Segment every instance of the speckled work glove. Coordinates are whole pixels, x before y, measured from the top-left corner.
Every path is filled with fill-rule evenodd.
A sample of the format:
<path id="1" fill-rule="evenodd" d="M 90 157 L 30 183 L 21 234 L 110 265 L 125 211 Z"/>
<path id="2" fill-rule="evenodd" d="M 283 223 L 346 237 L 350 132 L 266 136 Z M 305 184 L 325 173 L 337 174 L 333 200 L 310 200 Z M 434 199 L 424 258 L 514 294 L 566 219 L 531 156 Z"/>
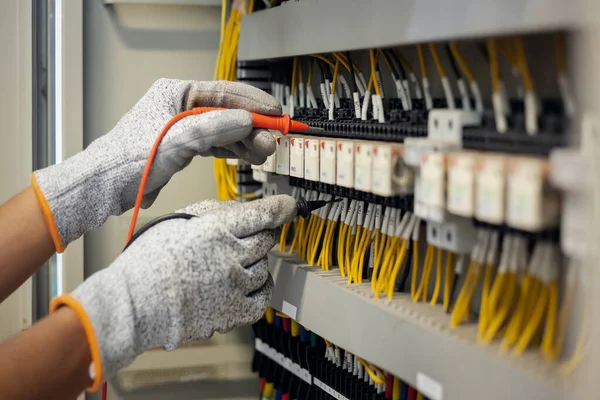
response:
<path id="1" fill-rule="evenodd" d="M 94 383 L 90 390 L 96 390 L 104 379 L 109 379 L 120 369 L 130 364 L 139 354 L 151 348 L 162 347 L 171 350 L 186 342 L 209 339 L 215 332 L 224 333 L 239 325 L 253 323 L 262 316 L 271 298 L 274 283 L 267 270 L 266 253 L 277 243 L 281 224 L 292 221 L 296 214 L 296 202 L 291 196 L 275 196 L 247 203 L 217 203 L 204 207 L 192 206 L 180 211 L 190 213 L 201 212 L 201 217 L 189 219 L 175 219 L 161 222 L 141 235 L 107 268 L 93 275 L 71 293 L 54 299 L 51 305 L 51 312 L 64 304 L 76 311 L 84 327 L 90 345 L 93 363 Z M 211 212 L 210 207 L 220 207 Z"/>
<path id="2" fill-rule="evenodd" d="M 272 115 L 281 115 L 281 107 L 273 97 L 258 89 L 244 84 L 220 81 L 200 82 L 161 79 L 155 83 L 145 95 L 118 123 L 110 132 L 92 143 L 82 152 L 57 165 L 35 172 L 31 181 L 44 214 L 57 251 L 62 252 L 66 246 L 89 230 L 99 227 L 110 215 L 119 215 L 133 207 L 145 164 L 157 136 L 167 122 L 178 113 L 197 106 L 209 106 L 229 108 L 237 110 L 218 111 L 186 117 L 171 128 L 161 143 L 147 183 L 143 207 L 148 208 L 173 175 L 188 165 L 195 155 L 235 158 L 242 158 L 254 164 L 261 164 L 275 149 L 274 137 L 266 130 L 252 130 L 252 118 L 248 111 Z"/>

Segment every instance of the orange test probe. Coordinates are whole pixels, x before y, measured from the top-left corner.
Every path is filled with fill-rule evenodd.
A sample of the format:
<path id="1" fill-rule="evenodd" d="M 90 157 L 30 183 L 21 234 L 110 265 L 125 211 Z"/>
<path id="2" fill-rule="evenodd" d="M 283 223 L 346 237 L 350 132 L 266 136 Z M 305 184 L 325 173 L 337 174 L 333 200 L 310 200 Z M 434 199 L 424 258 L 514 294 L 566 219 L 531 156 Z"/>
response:
<path id="1" fill-rule="evenodd" d="M 324 130 L 320 128 L 312 127 L 307 124 L 292 120 L 288 114 L 284 114 L 283 116 L 270 116 L 251 112 L 254 128 L 260 128 L 280 131 L 283 135 L 287 135 L 290 132 L 297 132 L 318 133 Z M 225 108 L 207 107 L 197 107 L 192 109 L 193 114 L 201 114 L 212 111 L 221 110 L 225 110 Z"/>

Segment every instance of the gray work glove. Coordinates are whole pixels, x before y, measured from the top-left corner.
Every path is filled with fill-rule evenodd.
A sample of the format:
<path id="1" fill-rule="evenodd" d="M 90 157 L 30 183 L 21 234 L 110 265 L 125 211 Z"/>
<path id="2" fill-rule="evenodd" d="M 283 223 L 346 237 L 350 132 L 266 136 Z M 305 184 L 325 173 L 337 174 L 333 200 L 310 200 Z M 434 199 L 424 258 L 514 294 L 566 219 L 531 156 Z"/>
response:
<path id="1" fill-rule="evenodd" d="M 241 158 L 253 164 L 261 164 L 275 151 L 275 139 L 267 130 L 253 130 L 251 116 L 248 111 L 271 115 L 282 115 L 281 107 L 275 98 L 256 88 L 244 84 L 221 81 L 199 82 L 162 79 L 155 83 L 139 102 L 124 116 L 110 132 L 93 142 L 82 152 L 61 163 L 34 173 L 32 183 L 49 227 L 57 251 L 62 252 L 66 246 L 89 230 L 96 228 L 103 224 L 109 216 L 119 215 L 133 207 L 144 167 L 156 138 L 166 123 L 177 113 L 199 106 L 223 107 L 237 110 L 218 111 L 186 117 L 171 128 L 161 143 L 148 180 L 142 207 L 148 208 L 173 175 L 187 166 L 196 155 L 232 158 Z"/>
<path id="2" fill-rule="evenodd" d="M 254 323 L 263 315 L 272 295 L 273 281 L 268 272 L 266 254 L 278 241 L 280 226 L 293 220 L 296 214 L 296 203 L 293 197 L 282 195 L 246 203 L 225 202 L 192 206 L 180 211 L 201 214 L 199 218 L 167 220 L 151 228 L 140 236 L 107 268 L 93 275 L 68 295 L 61 296 L 53 300 L 51 307 L 53 311 L 63 304 L 69 306 L 77 312 L 88 335 L 95 371 L 95 389 L 103 379 L 110 379 L 120 369 L 128 365 L 145 350 L 160 347 L 171 350 L 186 342 L 209 339 L 215 332 L 226 333 L 238 325 Z M 87 332 L 91 329 L 95 334 L 95 341 Z"/>

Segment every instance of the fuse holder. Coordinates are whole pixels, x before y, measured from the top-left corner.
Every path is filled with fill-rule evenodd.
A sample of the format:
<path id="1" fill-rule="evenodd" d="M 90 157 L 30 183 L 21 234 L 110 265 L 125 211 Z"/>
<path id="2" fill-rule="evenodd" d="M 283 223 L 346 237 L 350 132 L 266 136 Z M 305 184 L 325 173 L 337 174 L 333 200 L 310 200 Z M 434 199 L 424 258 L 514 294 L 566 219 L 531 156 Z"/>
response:
<path id="1" fill-rule="evenodd" d="M 349 140 L 337 140 L 336 147 L 337 152 L 336 157 L 336 185 L 347 188 L 354 188 L 355 150 L 355 141 Z"/>
<path id="2" fill-rule="evenodd" d="M 505 221 L 506 197 L 506 156 L 498 154 L 486 154 L 481 155 L 476 165 L 475 190 L 475 216 L 478 220 L 492 224 L 502 225 Z"/>
<path id="3" fill-rule="evenodd" d="M 436 152 L 431 153 L 427 153 L 422 157 L 420 172 L 420 190 L 418 202 L 425 207 L 422 211 L 426 211 L 427 217 L 422 217 L 434 221 L 441 222 L 444 217 L 446 190 L 446 158 L 444 153 Z"/>
<path id="4" fill-rule="evenodd" d="M 286 136 L 276 136 L 276 166 L 276 170 L 277 174 L 284 175 L 290 175 L 290 138 Z"/>
<path id="5" fill-rule="evenodd" d="M 305 153 L 304 136 L 293 135 L 295 136 L 288 135 L 290 143 L 290 176 L 300 178 L 304 178 L 304 163 Z"/>
<path id="6" fill-rule="evenodd" d="M 548 160 L 531 157 L 514 157 L 508 160 L 507 213 L 506 223 L 511 227 L 533 232 L 553 227 L 558 225 L 560 206 L 558 192 L 551 189 L 547 179 L 549 170 Z"/>
<path id="7" fill-rule="evenodd" d="M 414 172 L 404 162 L 403 156 L 405 147 L 401 144 L 389 143 L 376 143 L 373 148 L 372 192 L 377 195 L 387 197 L 412 194 L 414 190 Z"/>
<path id="8" fill-rule="evenodd" d="M 354 147 L 355 149 L 354 189 L 366 192 L 371 192 L 372 184 L 373 149 L 373 144 L 368 142 L 356 142 Z"/>
<path id="9" fill-rule="evenodd" d="M 447 183 L 448 187 L 447 194 L 447 210 L 454 214 L 466 217 L 472 217 L 474 213 L 475 195 L 475 167 L 478 159 L 477 153 L 465 151 L 464 152 L 452 153 L 447 156 L 447 170 L 448 178 Z"/>
<path id="10" fill-rule="evenodd" d="M 315 138 L 311 139 L 305 138 L 304 141 L 304 177 L 305 179 L 318 182 L 320 178 L 320 142 L 319 138 Z"/>
<path id="11" fill-rule="evenodd" d="M 320 139 L 320 182 L 333 185 L 336 183 L 336 141 L 332 139 Z"/>

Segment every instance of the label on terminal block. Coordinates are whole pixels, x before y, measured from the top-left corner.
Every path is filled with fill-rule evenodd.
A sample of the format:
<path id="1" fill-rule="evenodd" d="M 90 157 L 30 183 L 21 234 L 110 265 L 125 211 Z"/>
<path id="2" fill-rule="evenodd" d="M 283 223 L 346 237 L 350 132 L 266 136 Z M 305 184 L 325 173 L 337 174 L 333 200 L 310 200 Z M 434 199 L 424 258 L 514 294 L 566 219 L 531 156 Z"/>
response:
<path id="1" fill-rule="evenodd" d="M 320 178 L 320 143 L 319 139 L 309 139 L 305 138 L 304 141 L 305 150 L 304 155 L 304 177 L 305 179 L 318 182 Z"/>
<path id="2" fill-rule="evenodd" d="M 304 155 L 305 151 L 304 138 L 299 136 L 295 136 L 293 137 L 288 135 L 290 143 L 290 176 L 300 178 L 304 178 Z"/>
<path id="3" fill-rule="evenodd" d="M 393 144 L 383 143 L 374 145 L 373 150 L 372 188 L 372 192 L 377 195 L 386 196 L 392 196 L 395 194 L 393 190 Z"/>
<path id="4" fill-rule="evenodd" d="M 337 165 L 336 172 L 336 182 L 338 186 L 349 188 L 354 188 L 354 161 L 355 157 L 354 142 L 350 140 L 337 140 L 337 152 L 336 161 Z"/>
<path id="5" fill-rule="evenodd" d="M 328 184 L 332 184 L 332 185 L 336 183 L 336 141 L 331 139 L 322 140 L 320 142 L 320 182 Z"/>
<path id="6" fill-rule="evenodd" d="M 277 156 L 276 158 L 277 162 L 276 171 L 278 174 L 285 175 L 290 175 L 290 141 L 289 137 L 285 136 L 279 136 L 275 138 L 277 143 L 276 152 Z"/>
<path id="7" fill-rule="evenodd" d="M 355 157 L 354 180 L 354 189 L 370 193 L 372 186 L 372 176 L 373 154 L 373 144 L 365 142 L 355 143 Z"/>

